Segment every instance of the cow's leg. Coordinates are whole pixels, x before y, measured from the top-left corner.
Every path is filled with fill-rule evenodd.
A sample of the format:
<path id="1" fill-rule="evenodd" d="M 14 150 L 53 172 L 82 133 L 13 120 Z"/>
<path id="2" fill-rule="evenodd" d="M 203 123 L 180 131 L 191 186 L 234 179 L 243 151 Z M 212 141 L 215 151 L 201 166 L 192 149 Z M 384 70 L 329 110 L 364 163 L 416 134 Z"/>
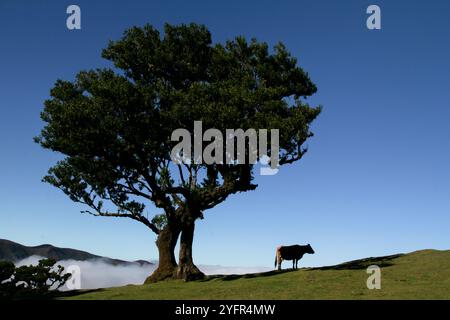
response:
<path id="1" fill-rule="evenodd" d="M 295 259 L 293 259 L 293 265 L 292 269 L 295 269 Z"/>
<path id="2" fill-rule="evenodd" d="M 298 263 L 299 259 L 296 259 L 295 262 L 295 268 L 298 269 Z"/>

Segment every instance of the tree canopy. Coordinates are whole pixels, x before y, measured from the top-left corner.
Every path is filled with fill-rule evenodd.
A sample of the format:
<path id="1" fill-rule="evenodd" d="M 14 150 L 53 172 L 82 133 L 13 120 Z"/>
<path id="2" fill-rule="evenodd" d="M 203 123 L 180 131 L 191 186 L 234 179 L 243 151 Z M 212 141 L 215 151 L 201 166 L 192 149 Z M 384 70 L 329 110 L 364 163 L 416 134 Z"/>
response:
<path id="1" fill-rule="evenodd" d="M 194 221 L 203 217 L 203 211 L 212 208 L 223 201 L 231 194 L 253 190 L 257 187 L 253 182 L 254 164 L 221 164 L 173 163 L 170 154 L 176 142 L 170 140 L 173 130 L 183 128 L 193 132 L 194 121 L 201 121 L 205 129 L 214 128 L 223 132 L 230 128 L 279 129 L 280 165 L 289 164 L 301 159 L 307 151 L 304 144 L 311 135 L 310 125 L 320 112 L 320 107 L 311 107 L 304 101 L 318 90 L 307 73 L 297 65 L 297 59 L 290 54 L 281 42 L 270 51 L 268 44 L 239 37 L 224 43 L 212 44 L 211 35 L 205 26 L 196 24 L 172 26 L 166 23 L 163 35 L 150 25 L 132 28 L 126 31 L 120 40 L 110 42 L 101 55 L 112 62 L 113 67 L 78 72 L 74 81 L 58 80 L 52 89 L 41 116 L 46 125 L 36 140 L 42 147 L 61 153 L 65 158 L 51 168 L 44 180 L 65 192 L 72 200 L 87 205 L 86 212 L 99 216 L 126 217 L 141 222 L 157 234 L 172 251 L 181 232 L 180 264 L 177 277 L 188 278 L 191 272 L 199 274 L 193 267 L 191 249 Z M 145 209 L 152 203 L 162 212 L 153 212 L 148 219 Z M 163 240 L 161 234 L 166 228 L 170 229 L 170 239 Z M 169 258 L 172 269 L 177 269 L 173 254 Z M 185 259 L 190 267 L 180 270 Z M 159 279 L 167 277 L 173 270 L 166 271 Z M 163 259 L 160 246 L 160 268 Z"/>

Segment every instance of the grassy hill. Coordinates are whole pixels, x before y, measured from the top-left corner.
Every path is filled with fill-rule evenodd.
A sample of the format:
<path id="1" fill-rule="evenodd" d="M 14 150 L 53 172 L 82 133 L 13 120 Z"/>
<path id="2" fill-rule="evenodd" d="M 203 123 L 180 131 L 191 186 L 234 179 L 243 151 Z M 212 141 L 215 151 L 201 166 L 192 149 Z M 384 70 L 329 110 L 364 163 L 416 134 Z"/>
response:
<path id="1" fill-rule="evenodd" d="M 79 292 L 67 299 L 390 299 L 450 299 L 450 251 L 424 250 L 407 254 L 357 260 L 334 266 L 320 268 L 302 269 L 295 271 L 270 272 L 255 274 L 224 276 L 210 276 L 205 280 L 192 282 L 170 281 L 138 286 L 133 285 L 85 292 Z M 368 290 L 366 284 L 367 278 L 366 267 L 373 264 L 380 266 L 381 270 L 381 290 Z"/>

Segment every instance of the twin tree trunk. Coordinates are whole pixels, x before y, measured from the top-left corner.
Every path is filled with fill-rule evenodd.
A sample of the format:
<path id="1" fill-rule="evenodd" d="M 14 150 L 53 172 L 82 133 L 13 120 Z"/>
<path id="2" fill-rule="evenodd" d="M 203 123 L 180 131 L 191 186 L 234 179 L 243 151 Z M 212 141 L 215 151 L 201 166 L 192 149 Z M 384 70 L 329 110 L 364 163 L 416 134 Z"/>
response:
<path id="1" fill-rule="evenodd" d="M 190 218 L 181 223 L 177 221 L 170 221 L 159 234 L 156 242 L 159 253 L 159 261 L 158 268 L 146 279 L 145 283 L 151 283 L 168 279 L 183 279 L 187 281 L 202 279 L 205 275 L 193 264 L 192 248 L 195 225 L 195 219 Z M 175 257 L 174 252 L 180 233 L 181 235 L 180 239 L 179 262 L 178 266 Z"/>
<path id="2" fill-rule="evenodd" d="M 157 238 L 156 243 L 158 249 L 159 255 L 159 261 L 158 268 L 154 271 L 152 275 L 146 279 L 145 283 L 149 283 L 164 280 L 169 278 L 173 278 L 174 272 L 176 269 L 177 265 L 174 253 L 175 247 L 180 233 L 180 229 L 168 223 L 160 232 Z"/>
<path id="3" fill-rule="evenodd" d="M 195 221 L 191 221 L 183 226 L 181 234 L 180 244 L 179 259 L 179 264 L 176 273 L 175 278 L 180 279 L 191 280 L 195 280 L 202 279 L 205 275 L 193 264 L 192 249 L 193 240 L 195 225 Z"/>

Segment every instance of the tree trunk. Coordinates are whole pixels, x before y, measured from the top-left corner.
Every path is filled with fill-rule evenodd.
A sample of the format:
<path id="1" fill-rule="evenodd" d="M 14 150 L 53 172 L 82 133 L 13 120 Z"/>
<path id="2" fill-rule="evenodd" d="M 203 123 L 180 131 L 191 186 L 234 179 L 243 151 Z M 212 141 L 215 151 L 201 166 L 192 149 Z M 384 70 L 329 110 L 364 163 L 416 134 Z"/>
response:
<path id="1" fill-rule="evenodd" d="M 189 219 L 189 221 L 184 223 L 181 232 L 180 246 L 179 257 L 179 264 L 174 277 L 178 279 L 183 279 L 187 281 L 194 280 L 203 279 L 204 275 L 194 264 L 192 254 L 192 248 L 193 240 L 195 225 L 195 219 Z"/>
<path id="2" fill-rule="evenodd" d="M 159 253 L 159 263 L 157 268 L 145 281 L 145 283 L 152 283 L 170 278 L 172 278 L 177 269 L 177 265 L 174 253 L 174 250 L 180 233 L 180 229 L 174 225 L 168 223 L 164 228 L 159 234 L 156 241 Z"/>

